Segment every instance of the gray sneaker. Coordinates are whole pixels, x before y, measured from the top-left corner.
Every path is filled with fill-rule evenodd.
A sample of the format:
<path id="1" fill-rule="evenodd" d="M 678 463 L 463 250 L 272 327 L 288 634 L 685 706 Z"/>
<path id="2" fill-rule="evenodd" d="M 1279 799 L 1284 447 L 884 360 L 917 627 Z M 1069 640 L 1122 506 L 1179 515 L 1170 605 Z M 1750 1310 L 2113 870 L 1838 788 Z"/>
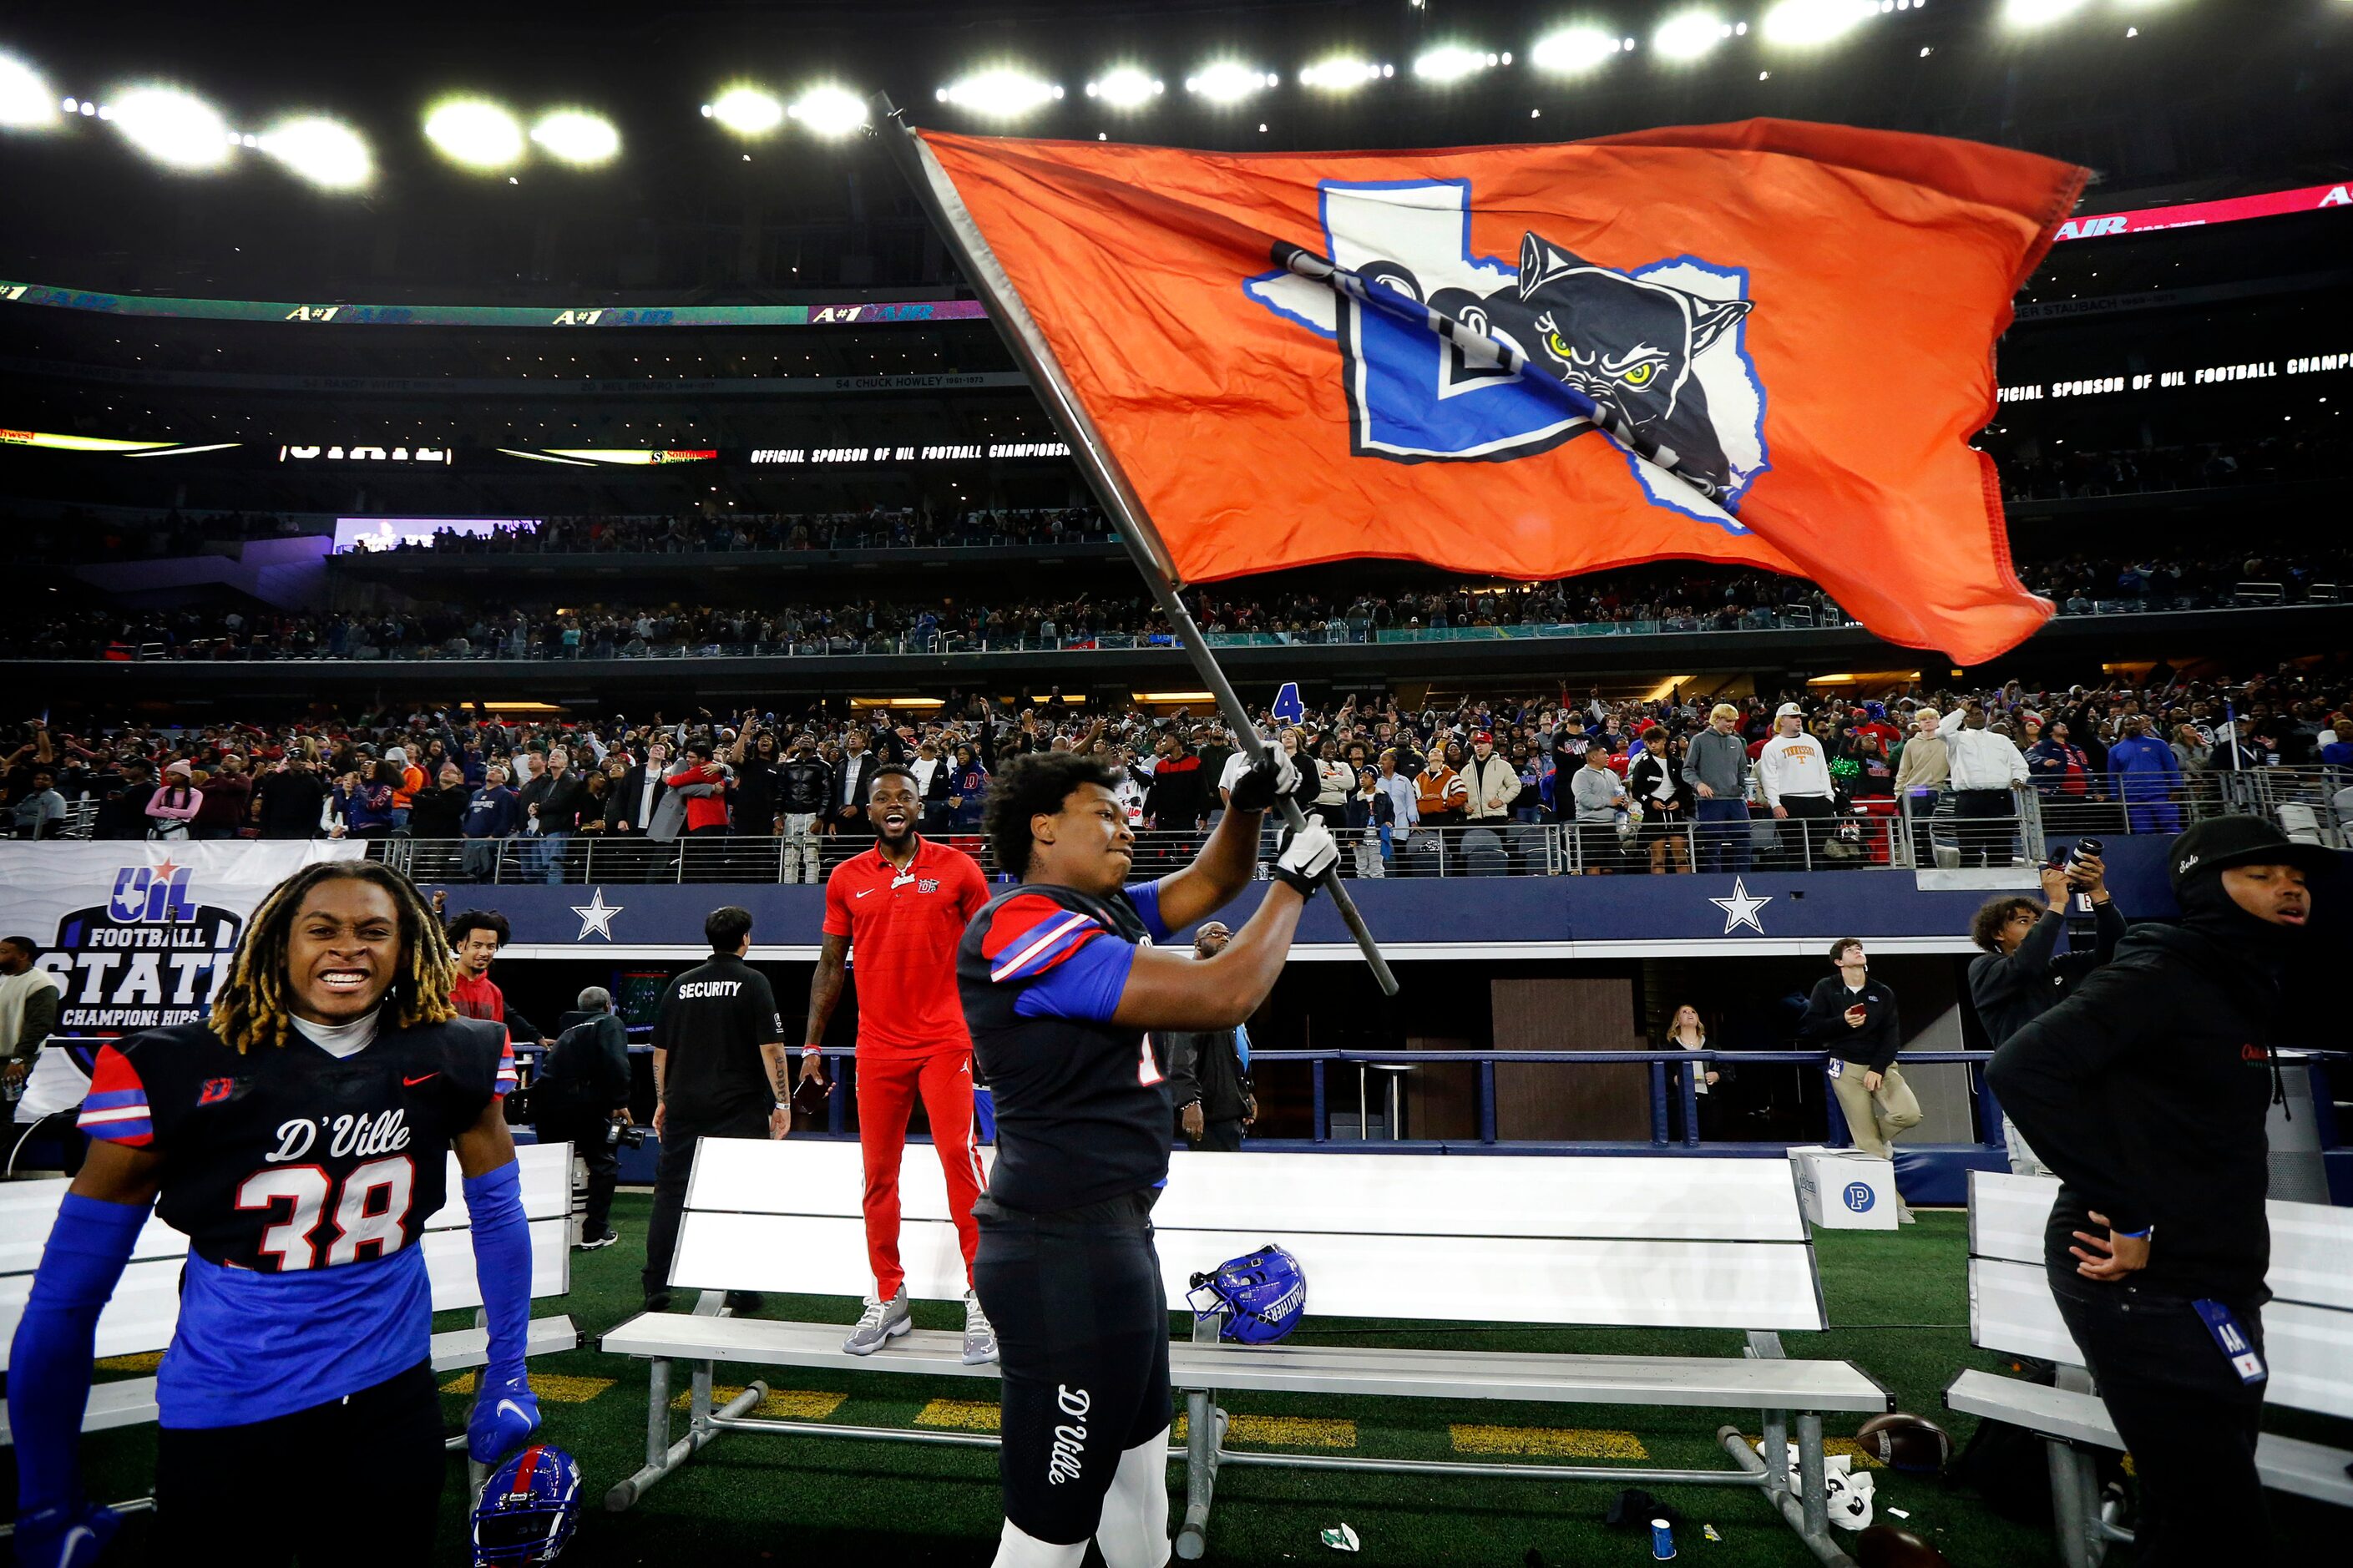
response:
<path id="1" fill-rule="evenodd" d="M 997 1337 L 974 1292 L 968 1289 L 965 1298 L 965 1321 L 963 1338 L 962 1363 L 967 1365 L 992 1363 L 997 1360 Z"/>
<path id="2" fill-rule="evenodd" d="M 870 1355 L 883 1346 L 891 1337 L 906 1334 L 912 1328 L 911 1308 L 902 1288 L 888 1303 L 868 1297 L 864 1312 L 843 1346 L 846 1352 L 857 1356 Z"/>

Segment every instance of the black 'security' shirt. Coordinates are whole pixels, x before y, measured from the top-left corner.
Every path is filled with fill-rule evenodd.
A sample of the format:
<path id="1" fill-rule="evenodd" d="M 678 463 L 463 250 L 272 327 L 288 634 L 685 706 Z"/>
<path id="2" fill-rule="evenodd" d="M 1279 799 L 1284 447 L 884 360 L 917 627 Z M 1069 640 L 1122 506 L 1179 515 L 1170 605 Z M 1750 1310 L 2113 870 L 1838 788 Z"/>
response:
<path id="1" fill-rule="evenodd" d="M 719 955 L 679 975 L 664 991 L 655 1024 L 652 1044 L 665 1053 L 663 1088 L 669 1118 L 698 1126 L 774 1106 L 777 1098 L 760 1051 L 762 1045 L 784 1043 L 786 1037 L 769 981 L 738 956 Z"/>

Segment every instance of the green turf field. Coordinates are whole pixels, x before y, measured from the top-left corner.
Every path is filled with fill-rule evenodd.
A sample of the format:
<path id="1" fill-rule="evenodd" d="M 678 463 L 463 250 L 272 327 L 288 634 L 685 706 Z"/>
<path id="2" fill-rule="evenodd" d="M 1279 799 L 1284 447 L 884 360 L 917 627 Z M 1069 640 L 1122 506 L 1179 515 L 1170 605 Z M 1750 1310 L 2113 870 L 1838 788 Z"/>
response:
<path id="1" fill-rule="evenodd" d="M 533 1362 L 548 1439 L 572 1451 L 585 1466 L 591 1508 L 565 1563 L 724 1568 L 736 1563 L 986 1564 L 1000 1521 L 993 1449 L 726 1435 L 624 1515 L 602 1511 L 602 1492 L 643 1460 L 647 1364 L 587 1350 Z M 1613 1489 L 1604 1486 L 1229 1468 L 1220 1475 L 1208 1561 L 1233 1563 L 1487 1564 L 1522 1568 L 1534 1548 L 1551 1564 L 1648 1563 L 1648 1532 L 1610 1532 L 1599 1522 Z M 1378 1457 L 1447 1457 L 1514 1451 L 1571 1464 L 1614 1456 L 1684 1468 L 1730 1463 L 1714 1442 L 1720 1413 L 1554 1405 L 1228 1396 L 1229 1411 L 1255 1417 L 1233 1446 L 1299 1445 Z M 1996 1364 L 1968 1346 L 1964 1215 L 1932 1211 L 1905 1231 L 1820 1233 L 1820 1258 L 1832 1331 L 1783 1336 L 1790 1355 L 1851 1358 L 1896 1392 L 1902 1407 L 1945 1422 L 1959 1442 L 1973 1423 L 1942 1410 L 1939 1392 L 1959 1366 Z M 721 1368 L 723 1384 L 764 1376 L 786 1415 L 868 1426 L 989 1423 L 985 1383 L 859 1374 L 846 1360 L 840 1373 Z M 2055 1562 L 2045 1531 L 2006 1523 L 1976 1499 L 1927 1478 L 1877 1473 L 1879 1515 L 1936 1542 L 1958 1568 L 2026 1568 Z M 1527 1330 L 1314 1322 L 1304 1333 L 1379 1344 L 1627 1353 L 1739 1353 L 1740 1336 L 1726 1332 Z M 1693 1521 L 1678 1536 L 1682 1561 L 1712 1568 L 1813 1563 L 1756 1494 L 1709 1487 L 1653 1488 Z M 575 1257 L 571 1295 L 534 1304 L 541 1312 L 568 1311 L 590 1340 L 635 1310 L 648 1196 L 624 1193 L 616 1206 L 621 1246 Z M 2348 1514 L 2278 1498 L 2276 1563 L 2342 1562 Z M 144 1489 L 153 1432 L 125 1430 L 86 1440 L 93 1494 L 119 1498 Z M 466 1563 L 462 1464 L 451 1458 L 440 1562 Z M 845 1299 L 770 1298 L 762 1315 L 850 1322 L 857 1304 Z M 1352 1559 L 1319 1544 L 1319 1531 L 1345 1521 L 1362 1540 Z M 960 1308 L 919 1304 L 919 1326 L 956 1327 Z M 120 1560 L 140 1562 L 143 1521 L 132 1521 Z M 464 1419 L 469 1399 L 454 1391 L 444 1401 L 453 1428 Z M 1703 1520 L 1723 1539 L 1703 1540 Z"/>

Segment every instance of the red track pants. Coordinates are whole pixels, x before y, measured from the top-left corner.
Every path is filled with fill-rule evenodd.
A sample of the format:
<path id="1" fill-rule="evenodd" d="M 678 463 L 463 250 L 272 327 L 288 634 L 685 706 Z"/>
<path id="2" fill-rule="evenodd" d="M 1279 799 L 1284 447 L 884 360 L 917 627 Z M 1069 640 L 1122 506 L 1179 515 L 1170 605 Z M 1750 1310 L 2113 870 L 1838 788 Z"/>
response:
<path id="1" fill-rule="evenodd" d="M 920 1094 L 944 1175 L 950 1214 L 955 1225 L 968 1281 L 976 1250 L 978 1230 L 970 1212 L 983 1184 L 983 1171 L 973 1134 L 974 1090 L 969 1051 L 944 1051 L 923 1057 L 859 1057 L 856 1070 L 857 1106 L 864 1171 L 863 1207 L 871 1262 L 880 1300 L 890 1300 L 905 1280 L 898 1248 L 902 1215 L 899 1177 L 912 1110 Z"/>

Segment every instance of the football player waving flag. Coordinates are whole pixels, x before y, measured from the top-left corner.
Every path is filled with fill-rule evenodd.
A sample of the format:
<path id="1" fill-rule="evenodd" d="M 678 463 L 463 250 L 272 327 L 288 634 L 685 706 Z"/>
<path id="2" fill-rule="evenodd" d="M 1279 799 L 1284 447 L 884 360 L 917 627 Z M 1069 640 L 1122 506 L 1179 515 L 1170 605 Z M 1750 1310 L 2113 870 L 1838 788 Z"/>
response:
<path id="1" fill-rule="evenodd" d="M 206 1022 L 156 1029 L 103 1048 L 79 1121 L 95 1142 L 57 1217 L 12 1345 L 7 1396 L 19 1467 L 18 1561 L 46 1568 L 79 1568 L 101 1551 L 120 1521 L 82 1494 L 76 1438 L 90 1385 L 96 1324 L 152 1212 L 188 1238 L 176 1330 L 158 1372 L 154 1560 L 195 1563 L 226 1551 L 242 1563 L 412 1564 L 428 1561 L 447 1460 L 429 1355 L 431 1294 L 419 1234 L 444 1202 L 448 1152 L 457 1151 L 489 1333 L 488 1362 L 467 1436 L 476 1460 L 494 1463 L 538 1424 L 523 1366 L 532 1257 L 517 1167 L 500 1099 L 517 1080 L 502 1026 L 456 1016 L 451 956 L 434 915 L 406 879 L 373 861 L 333 861 L 309 867 L 279 884 L 256 909 Z M 290 1480 L 322 1463 L 366 1479 L 369 1509 L 353 1516 L 343 1493 Z"/>
<path id="2" fill-rule="evenodd" d="M 1022 879 L 975 915 L 957 950 L 957 985 L 976 1052 L 996 1095 L 998 1155 L 987 1192 L 972 1206 L 980 1232 L 974 1274 L 979 1300 L 996 1328 L 1002 1375 L 1000 1470 L 1007 1512 L 995 1568 L 1078 1568 L 1092 1536 L 1108 1568 L 1160 1568 L 1169 1556 L 1166 1447 L 1170 1419 L 1167 1303 L 1148 1217 L 1169 1168 L 1172 1113 L 1164 1067 L 1147 1031 L 1231 1028 L 1258 1009 L 1281 973 L 1305 903 L 1337 857 L 1331 833 L 1314 821 L 1285 839 L 1256 910 L 1224 951 L 1206 960 L 1151 945 L 1208 917 L 1250 885 L 1263 813 L 1297 783 L 1297 768 L 1281 748 L 1271 748 L 1231 788 L 1229 809 L 1191 866 L 1156 881 L 1129 883 L 1134 840 L 1106 767 L 1078 752 L 1037 752 L 1018 759 L 991 784 L 984 826 L 998 863 Z"/>

